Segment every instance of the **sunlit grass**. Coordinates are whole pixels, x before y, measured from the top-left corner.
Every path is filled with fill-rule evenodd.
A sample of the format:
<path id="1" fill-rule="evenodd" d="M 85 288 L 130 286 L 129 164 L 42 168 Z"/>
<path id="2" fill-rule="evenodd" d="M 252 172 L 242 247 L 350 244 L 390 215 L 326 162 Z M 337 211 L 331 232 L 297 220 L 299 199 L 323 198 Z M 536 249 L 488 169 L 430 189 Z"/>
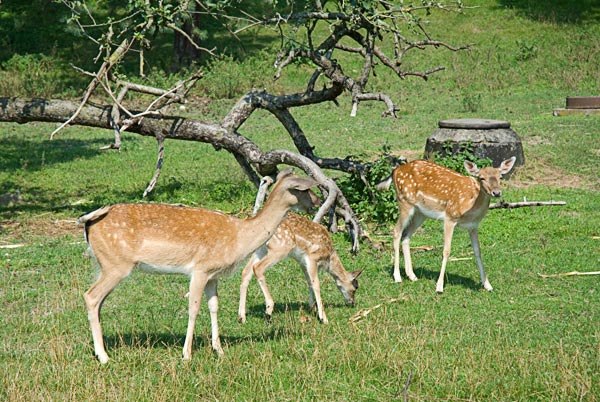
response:
<path id="1" fill-rule="evenodd" d="M 393 283 L 390 227 L 367 226 L 372 239 L 384 244 L 379 252 L 365 242 L 355 257 L 343 232 L 333 237 L 347 270 L 363 269 L 355 308 L 347 307 L 330 277 L 321 274 L 322 295 L 330 325 L 321 325 L 307 305 L 308 293 L 300 266 L 288 260 L 266 273 L 276 305 L 271 323 L 265 322 L 263 297 L 256 282 L 251 283 L 248 296 L 248 322 L 244 325 L 237 323 L 238 274 L 221 280 L 219 321 L 226 356 L 218 358 L 211 353 L 209 316 L 204 303 L 198 320 L 192 362 L 180 360 L 187 319 L 187 277 L 134 273 L 106 299 L 102 319 L 110 363 L 101 367 L 93 357 L 92 341 L 82 296 L 94 280 L 97 271 L 83 254 L 86 246 L 74 220 L 81 214 L 103 205 L 121 202 L 168 202 L 207 207 L 246 217 L 252 208 L 255 192 L 231 155 L 200 143 L 167 141 L 164 166 L 158 184 L 147 201 L 140 198 L 155 169 L 156 141 L 125 133 L 121 152 L 98 150 L 112 140 L 112 132 L 73 127 L 48 140 L 53 124 L 0 125 L 0 195 L 19 192 L 20 200 L 0 207 L 0 246 L 20 246 L 0 249 L 0 399 L 10 401 L 55 400 L 415 400 L 485 400 L 596 401 L 600 394 L 600 284 L 598 276 L 542 278 L 539 274 L 600 270 L 599 117 L 553 117 L 551 113 L 570 94 L 588 94 L 597 88 L 598 66 L 585 58 L 598 54 L 598 27 L 529 19 L 517 8 L 496 7 L 496 2 L 487 1 L 464 16 L 442 15 L 440 28 L 454 42 L 478 42 L 472 53 L 419 53 L 415 66 L 444 63 L 449 69 L 425 82 L 408 79 L 400 82 L 382 72 L 371 80 L 374 89 L 388 88 L 400 103 L 399 119 L 382 119 L 380 104 L 362 102 L 357 117 L 349 117 L 350 101 L 292 110 L 318 155 L 374 157 L 385 143 L 396 153 L 421 154 L 426 138 L 444 118 L 481 117 L 508 120 L 523 140 L 526 163 L 506 185 L 505 200 L 563 200 L 567 206 L 491 210 L 480 229 L 483 258 L 494 292 L 482 291 L 467 232 L 456 230 L 443 296 L 434 292 L 441 261 L 442 230 L 439 222 L 428 221 L 413 237 L 412 246 L 433 246 L 433 250 L 412 253 L 418 282 Z M 293 148 L 280 124 L 267 112 L 258 112 L 239 131 L 264 148 Z M 214 101 L 200 111 L 188 108 L 189 115 L 219 120 L 236 99 Z M 372 311 L 353 325 L 348 320 L 363 308 Z M 288 80 L 284 76 L 279 86 L 297 85 L 299 69 Z"/>

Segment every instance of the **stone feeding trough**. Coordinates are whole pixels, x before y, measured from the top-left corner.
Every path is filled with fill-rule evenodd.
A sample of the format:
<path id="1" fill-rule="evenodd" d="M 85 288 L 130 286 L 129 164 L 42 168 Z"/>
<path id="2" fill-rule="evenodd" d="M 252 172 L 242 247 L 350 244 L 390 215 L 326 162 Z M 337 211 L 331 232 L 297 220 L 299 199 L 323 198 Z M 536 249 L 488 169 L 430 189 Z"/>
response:
<path id="1" fill-rule="evenodd" d="M 566 97 L 566 108 L 560 108 L 554 109 L 553 114 L 555 116 L 578 115 L 600 115 L 600 96 L 575 96 L 571 97 Z"/>
<path id="2" fill-rule="evenodd" d="M 524 164 L 525 160 L 521 141 L 516 132 L 510 128 L 510 123 L 506 121 L 482 119 L 452 119 L 439 121 L 439 128 L 427 140 L 425 150 L 425 158 L 432 158 L 435 153 L 443 155 L 458 153 L 467 146 L 471 146 L 475 156 L 479 158 L 490 158 L 496 168 L 503 160 L 516 156 L 515 166 L 520 166 Z"/>

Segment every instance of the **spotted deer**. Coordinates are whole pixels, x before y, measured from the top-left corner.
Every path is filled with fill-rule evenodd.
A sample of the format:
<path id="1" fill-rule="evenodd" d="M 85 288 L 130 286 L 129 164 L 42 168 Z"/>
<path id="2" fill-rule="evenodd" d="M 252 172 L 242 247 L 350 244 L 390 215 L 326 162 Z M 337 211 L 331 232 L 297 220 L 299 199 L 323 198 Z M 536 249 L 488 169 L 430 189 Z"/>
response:
<path id="1" fill-rule="evenodd" d="M 309 290 L 309 305 L 312 309 L 316 305 L 318 318 L 323 324 L 328 322 L 322 303 L 318 273 L 319 267 L 331 275 L 335 281 L 336 285 L 349 305 L 354 305 L 355 301 L 354 295 L 358 287 L 358 278 L 363 271 L 347 272 L 344 267 L 334 247 L 328 232 L 323 226 L 299 215 L 290 212 L 279 226 L 271 239 L 262 247 L 255 252 L 242 272 L 242 281 L 240 287 L 240 297 L 238 315 L 238 320 L 242 323 L 246 321 L 246 303 L 248 286 L 254 273 L 256 276 L 265 299 L 267 319 L 270 319 L 274 308 L 274 302 L 266 282 L 265 273 L 267 269 L 288 257 L 292 257 L 303 267 Z"/>
<path id="2" fill-rule="evenodd" d="M 109 359 L 104 346 L 99 316 L 102 304 L 108 294 L 136 267 L 145 268 L 155 272 L 187 274 L 190 278 L 188 323 L 183 350 L 183 360 L 191 359 L 195 320 L 199 310 L 202 293 L 206 295 L 211 321 L 211 346 L 217 354 L 222 355 L 217 318 L 218 305 L 217 286 L 220 277 L 229 273 L 242 261 L 267 242 L 292 207 L 307 210 L 318 204 L 318 199 L 310 189 L 317 184 L 314 180 L 295 176 L 286 171 L 280 175 L 264 207 L 256 216 L 246 219 L 241 219 L 218 212 L 204 209 L 160 204 L 119 204 L 102 208 L 80 217 L 78 222 L 84 226 L 84 234 L 90 250 L 100 266 L 99 278 L 84 295 L 91 328 L 95 354 L 101 363 L 106 363 Z"/>
<path id="3" fill-rule="evenodd" d="M 410 238 L 427 218 L 444 221 L 444 241 L 442 265 L 436 287 L 438 294 L 443 292 L 446 266 L 450 254 L 451 244 L 454 229 L 457 225 L 468 230 L 477 265 L 479 269 L 481 282 L 484 288 L 489 291 L 493 290 L 484 270 L 478 236 L 478 226 L 488 210 L 491 197 L 501 197 L 500 178 L 512 169 L 517 158 L 513 157 L 502 162 L 498 168 L 488 167 L 480 169 L 473 162 L 465 161 L 463 166 L 472 177 L 468 177 L 431 162 L 422 160 L 414 161 L 396 167 L 390 177 L 377 185 L 378 190 L 388 190 L 392 182 L 395 186 L 399 210 L 399 218 L 394 230 L 394 281 L 402 282 L 399 266 L 399 251 L 401 242 L 407 278 L 413 281 L 417 280 L 413 270 L 410 252 Z"/>

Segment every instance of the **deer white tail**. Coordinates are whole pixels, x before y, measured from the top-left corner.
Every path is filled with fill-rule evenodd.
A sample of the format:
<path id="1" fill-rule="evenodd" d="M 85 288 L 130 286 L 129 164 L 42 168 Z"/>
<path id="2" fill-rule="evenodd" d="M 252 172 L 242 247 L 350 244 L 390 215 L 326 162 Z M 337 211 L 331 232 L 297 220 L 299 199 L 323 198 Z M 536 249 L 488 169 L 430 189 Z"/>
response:
<path id="1" fill-rule="evenodd" d="M 380 191 L 385 191 L 389 190 L 392 183 L 392 175 L 390 175 L 390 176 L 376 185 L 376 189 Z"/>
<path id="2" fill-rule="evenodd" d="M 100 208 L 89 213 L 81 216 L 77 219 L 77 223 L 80 227 L 84 225 L 88 222 L 96 220 L 101 217 L 107 214 L 111 208 L 111 206 L 106 206 L 101 208 Z"/>

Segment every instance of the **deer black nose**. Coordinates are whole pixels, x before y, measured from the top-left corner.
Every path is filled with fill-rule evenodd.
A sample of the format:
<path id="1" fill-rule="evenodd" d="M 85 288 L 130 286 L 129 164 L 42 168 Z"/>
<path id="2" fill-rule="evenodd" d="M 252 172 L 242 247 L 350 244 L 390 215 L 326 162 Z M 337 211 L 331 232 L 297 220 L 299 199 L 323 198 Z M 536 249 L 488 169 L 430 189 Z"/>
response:
<path id="1" fill-rule="evenodd" d="M 499 190 L 493 190 L 492 192 L 492 196 L 495 197 L 500 197 L 501 195 L 501 191 Z"/>

